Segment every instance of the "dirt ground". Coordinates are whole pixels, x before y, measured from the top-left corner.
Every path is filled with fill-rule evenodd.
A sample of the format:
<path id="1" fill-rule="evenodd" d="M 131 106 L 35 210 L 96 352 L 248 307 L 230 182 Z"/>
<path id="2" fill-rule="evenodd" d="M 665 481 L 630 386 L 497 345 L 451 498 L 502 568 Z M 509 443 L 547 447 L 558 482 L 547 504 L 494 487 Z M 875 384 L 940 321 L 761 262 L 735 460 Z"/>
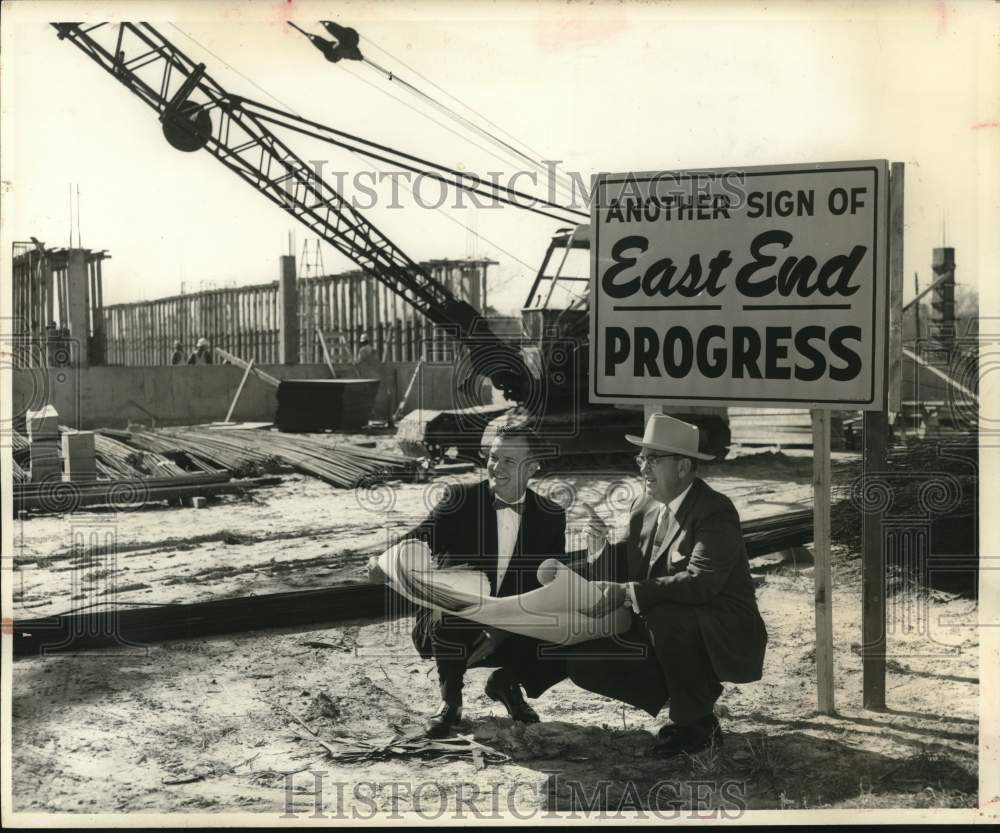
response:
<path id="1" fill-rule="evenodd" d="M 481 692 L 488 670 L 469 671 L 463 734 L 487 746 L 487 756 L 444 761 L 403 757 L 349 764 L 330 760 L 323 746 L 289 715 L 294 714 L 335 749 L 344 737 L 377 745 L 420 727 L 438 702 L 433 667 L 418 658 L 409 640 L 410 619 L 342 622 L 332 626 L 169 642 L 148 647 L 18 660 L 13 667 L 13 787 L 16 811 L 94 812 L 254 812 L 309 819 L 319 806 L 328 817 L 364 820 L 377 811 L 396 818 L 508 818 L 558 811 L 640 809 L 663 818 L 695 807 L 733 816 L 743 808 L 974 807 L 977 799 L 978 709 L 976 601 L 934 592 L 899 592 L 889 600 L 887 712 L 861 709 L 861 660 L 851 646 L 860 639 L 860 561 L 839 548 L 833 565 L 837 716 L 816 715 L 812 566 L 764 557 L 755 564 L 760 605 L 770 636 L 763 681 L 727 688 L 717 707 L 727 736 L 721 750 L 671 763 L 645 757 L 658 722 L 638 711 L 561 682 L 536 702 L 542 724 L 516 726 Z M 448 479 L 476 479 L 473 470 L 421 484 L 394 484 L 355 494 L 295 475 L 243 498 L 221 498 L 203 509 L 152 509 L 30 518 L 15 528 L 15 620 L 107 601 L 156 604 L 324 586 L 357 580 L 366 557 L 424 515 Z M 735 500 L 744 520 L 810 504 L 810 458 L 768 454 L 725 461 L 705 469 L 706 480 Z M 569 507 L 570 522 L 583 519 L 582 499 L 592 503 L 620 533 L 637 480 L 628 472 L 543 477 L 536 487 Z M 97 559 L 72 544 L 112 533 L 118 554 Z"/>

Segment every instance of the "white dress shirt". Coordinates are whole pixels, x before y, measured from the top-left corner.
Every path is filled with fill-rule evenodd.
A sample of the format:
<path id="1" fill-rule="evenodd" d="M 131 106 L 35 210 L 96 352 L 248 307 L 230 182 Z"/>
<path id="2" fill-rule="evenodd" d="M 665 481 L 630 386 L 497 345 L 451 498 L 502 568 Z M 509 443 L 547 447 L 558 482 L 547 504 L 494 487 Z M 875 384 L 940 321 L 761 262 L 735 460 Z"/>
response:
<path id="1" fill-rule="evenodd" d="M 521 506 L 521 513 L 512 508 L 502 507 L 495 510 L 497 515 L 497 566 L 495 592 L 498 593 L 513 555 L 518 536 L 525 495 L 507 506 Z M 495 498 L 500 502 L 505 503 L 501 498 Z"/>
<path id="2" fill-rule="evenodd" d="M 662 524 L 670 522 L 669 517 L 675 518 L 680 507 L 691 488 L 692 483 L 682 492 L 667 504 L 661 506 L 654 535 L 654 541 L 652 545 L 655 549 L 655 538 Z M 635 594 L 635 582 L 630 582 L 626 584 L 626 595 L 627 599 L 626 604 L 630 606 L 635 613 L 640 613 Z M 653 562 L 651 557 L 650 564 L 650 570 Z M 669 508 L 669 516 L 666 514 Z"/>

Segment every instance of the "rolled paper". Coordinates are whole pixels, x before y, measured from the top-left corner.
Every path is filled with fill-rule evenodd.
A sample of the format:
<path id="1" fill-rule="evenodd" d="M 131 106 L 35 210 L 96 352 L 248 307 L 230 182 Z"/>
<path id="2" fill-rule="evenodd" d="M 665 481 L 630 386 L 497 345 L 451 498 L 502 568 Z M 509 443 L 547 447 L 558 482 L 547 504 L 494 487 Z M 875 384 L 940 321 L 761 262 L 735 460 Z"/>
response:
<path id="1" fill-rule="evenodd" d="M 602 598 L 599 585 L 586 580 L 554 558 L 546 559 L 539 567 L 537 574 L 541 587 L 527 593 L 499 598 L 491 596 L 489 581 L 484 573 L 468 568 L 433 568 L 430 550 L 423 541 L 407 540 L 392 546 L 379 557 L 378 562 L 394 590 L 412 602 L 430 609 L 459 616 L 481 624 L 559 645 L 569 645 L 626 632 L 631 624 L 631 612 L 624 606 L 601 617 L 592 617 L 587 614 Z"/>

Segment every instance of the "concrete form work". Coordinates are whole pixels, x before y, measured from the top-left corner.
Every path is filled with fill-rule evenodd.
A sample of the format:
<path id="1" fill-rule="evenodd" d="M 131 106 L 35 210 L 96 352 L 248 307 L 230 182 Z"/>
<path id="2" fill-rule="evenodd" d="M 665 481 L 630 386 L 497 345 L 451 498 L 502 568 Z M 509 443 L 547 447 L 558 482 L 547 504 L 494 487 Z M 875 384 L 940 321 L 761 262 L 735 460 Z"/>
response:
<path id="1" fill-rule="evenodd" d="M 168 365 L 176 341 L 190 352 L 198 338 L 207 338 L 210 343 L 250 360 L 266 363 L 324 362 L 324 354 L 318 333 L 322 333 L 333 363 L 351 359 L 364 333 L 379 355 L 395 361 L 416 361 L 427 350 L 429 358 L 451 361 L 454 352 L 449 334 L 431 323 L 426 317 L 368 273 L 356 270 L 334 275 L 295 278 L 295 256 L 283 256 L 277 281 L 229 289 L 216 289 L 136 303 L 109 306 L 103 311 L 108 338 L 108 363 L 118 365 Z M 421 264 L 433 277 L 481 312 L 485 312 L 487 273 L 494 260 L 436 260 Z"/>
<path id="2" fill-rule="evenodd" d="M 27 366 L 73 365 L 82 367 L 105 364 L 106 346 L 104 338 L 103 276 L 102 263 L 111 256 L 104 250 L 48 248 L 33 238 L 30 242 L 14 242 L 12 259 L 13 295 L 13 334 L 26 340 L 22 346 L 30 345 L 32 349 L 18 351 L 18 362 Z"/>

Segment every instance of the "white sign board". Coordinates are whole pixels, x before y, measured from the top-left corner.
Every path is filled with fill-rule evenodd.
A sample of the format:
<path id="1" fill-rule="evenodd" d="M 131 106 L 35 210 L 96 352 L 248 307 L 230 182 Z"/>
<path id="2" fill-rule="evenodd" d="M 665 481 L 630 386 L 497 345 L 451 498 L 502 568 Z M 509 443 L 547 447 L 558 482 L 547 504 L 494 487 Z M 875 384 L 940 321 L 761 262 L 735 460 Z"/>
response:
<path id="1" fill-rule="evenodd" d="M 878 410 L 884 406 L 888 342 L 888 162 L 876 161 L 650 173 L 600 174 L 593 181 L 592 228 L 590 400 L 596 402 L 812 407 Z"/>

